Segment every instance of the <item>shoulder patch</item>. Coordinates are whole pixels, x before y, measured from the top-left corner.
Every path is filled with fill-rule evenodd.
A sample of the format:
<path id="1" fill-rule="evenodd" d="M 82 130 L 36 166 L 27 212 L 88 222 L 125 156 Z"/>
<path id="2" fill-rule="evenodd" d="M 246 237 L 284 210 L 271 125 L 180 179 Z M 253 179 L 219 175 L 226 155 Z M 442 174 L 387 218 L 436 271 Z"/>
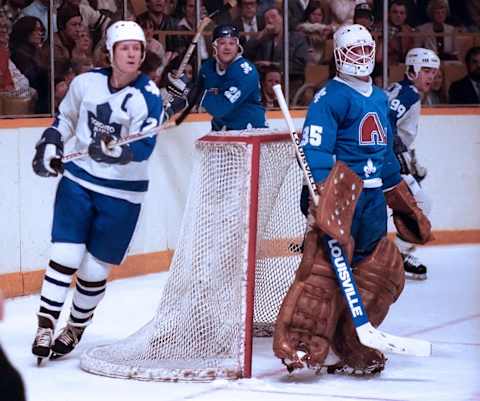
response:
<path id="1" fill-rule="evenodd" d="M 240 63 L 240 67 L 244 73 L 245 74 L 249 74 L 253 69 L 251 65 L 246 61 L 241 64 Z"/>

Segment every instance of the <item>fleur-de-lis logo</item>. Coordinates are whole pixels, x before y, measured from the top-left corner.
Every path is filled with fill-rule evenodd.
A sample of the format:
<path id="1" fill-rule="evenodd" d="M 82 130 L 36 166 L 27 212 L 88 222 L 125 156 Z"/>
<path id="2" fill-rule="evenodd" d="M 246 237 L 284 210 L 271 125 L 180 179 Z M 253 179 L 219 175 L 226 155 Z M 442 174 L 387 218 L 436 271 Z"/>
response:
<path id="1" fill-rule="evenodd" d="M 363 169 L 364 172 L 366 177 L 368 178 L 370 175 L 375 173 L 377 169 L 376 168 L 373 163 L 371 159 L 369 158 L 367 161 L 367 162 Z"/>

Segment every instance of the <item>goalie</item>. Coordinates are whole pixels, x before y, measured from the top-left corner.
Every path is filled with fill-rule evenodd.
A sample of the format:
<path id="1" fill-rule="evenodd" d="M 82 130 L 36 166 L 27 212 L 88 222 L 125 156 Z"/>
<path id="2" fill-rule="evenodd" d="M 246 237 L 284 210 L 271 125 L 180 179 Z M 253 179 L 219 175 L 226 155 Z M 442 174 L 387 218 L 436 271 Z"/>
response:
<path id="1" fill-rule="evenodd" d="M 387 215 L 386 202 L 392 208 L 398 232 L 405 238 L 414 243 L 425 243 L 430 238 L 430 223 L 417 205 L 405 182 L 401 180 L 398 163 L 393 152 L 392 143 L 393 136 L 389 129 L 387 97 L 380 88 L 373 86 L 370 76 L 375 63 L 375 43 L 370 33 L 361 25 L 341 26 L 334 35 L 334 55 L 338 75 L 317 93 L 309 107 L 304 125 L 301 145 L 321 196 L 318 206 L 310 206 L 308 218 L 310 230 L 306 234 L 303 257 L 294 281 L 283 302 L 276 322 L 273 346 L 275 355 L 283 360 L 289 370 L 305 366 L 321 368 L 331 347 L 339 360 L 329 368 L 331 372 L 344 372 L 358 374 L 371 374 L 384 370 L 385 356 L 379 351 L 362 345 L 357 338 L 350 314 L 342 295 L 322 241 L 325 233 L 337 240 L 345 248 L 353 268 L 355 279 L 371 322 L 376 327 L 386 318 L 390 306 L 401 294 L 405 281 L 402 259 L 394 243 L 387 239 Z"/>

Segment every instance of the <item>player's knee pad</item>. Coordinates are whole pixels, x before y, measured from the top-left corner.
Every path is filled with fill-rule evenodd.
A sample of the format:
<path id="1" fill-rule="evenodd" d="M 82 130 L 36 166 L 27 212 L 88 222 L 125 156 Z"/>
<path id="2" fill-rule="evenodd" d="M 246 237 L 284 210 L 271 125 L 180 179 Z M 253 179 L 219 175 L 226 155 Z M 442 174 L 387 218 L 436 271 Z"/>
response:
<path id="1" fill-rule="evenodd" d="M 107 279 L 111 270 L 111 265 L 96 258 L 88 252 L 87 252 L 81 265 L 78 271 L 77 276 L 83 280 L 93 282 L 102 281 Z"/>
<path id="2" fill-rule="evenodd" d="M 383 321 L 387 314 L 390 306 L 397 300 L 403 289 L 405 281 L 402 258 L 395 244 L 387 238 L 383 238 L 377 245 L 373 253 L 360 262 L 354 270 L 355 280 L 371 323 L 376 327 Z M 344 364 L 355 370 L 368 373 L 382 371 L 386 360 L 384 356 L 380 351 L 362 345 L 357 338 L 351 317 L 346 310 L 339 319 L 333 342 L 335 351 Z"/>
<path id="3" fill-rule="evenodd" d="M 306 235 L 304 254 L 293 284 L 290 288 L 283 302 L 276 322 L 273 346 L 275 355 L 280 358 L 295 361 L 294 367 L 301 367 L 302 363 L 298 360 L 297 351 L 302 351 L 306 353 L 302 361 L 311 366 L 321 365 L 328 353 L 330 345 L 338 319 L 345 306 L 334 272 L 326 255 L 320 233 L 316 230 L 312 230 Z M 351 258 L 353 246 L 349 245 L 348 252 Z"/>
<path id="4" fill-rule="evenodd" d="M 86 253 L 86 248 L 84 244 L 68 243 L 64 243 L 56 242 L 52 244 L 51 251 L 51 260 L 61 265 L 75 270 L 79 268 Z"/>

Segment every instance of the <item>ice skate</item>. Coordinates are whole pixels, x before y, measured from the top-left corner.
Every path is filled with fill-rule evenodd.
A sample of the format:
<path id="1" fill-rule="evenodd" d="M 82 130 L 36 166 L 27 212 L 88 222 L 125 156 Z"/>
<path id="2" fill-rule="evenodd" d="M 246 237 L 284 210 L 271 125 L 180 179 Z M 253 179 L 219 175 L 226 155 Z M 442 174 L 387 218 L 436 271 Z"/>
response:
<path id="1" fill-rule="evenodd" d="M 48 317 L 44 316 L 38 316 L 38 326 L 36 334 L 32 346 L 32 352 L 37 358 L 37 364 L 39 367 L 44 358 L 48 358 L 51 353 L 51 348 L 53 341 L 54 324 L 52 319 Z"/>
<path id="2" fill-rule="evenodd" d="M 52 352 L 49 358 L 53 360 L 60 358 L 69 353 L 73 351 L 81 339 L 86 326 L 75 326 L 70 323 L 68 323 L 62 330 L 58 336 L 56 337 L 53 345 L 51 349 Z"/>
<path id="3" fill-rule="evenodd" d="M 406 254 L 402 253 L 403 260 L 405 273 L 406 278 L 417 280 L 425 280 L 427 277 L 427 270 L 426 266 L 419 261 L 419 259 L 411 254 Z"/>

